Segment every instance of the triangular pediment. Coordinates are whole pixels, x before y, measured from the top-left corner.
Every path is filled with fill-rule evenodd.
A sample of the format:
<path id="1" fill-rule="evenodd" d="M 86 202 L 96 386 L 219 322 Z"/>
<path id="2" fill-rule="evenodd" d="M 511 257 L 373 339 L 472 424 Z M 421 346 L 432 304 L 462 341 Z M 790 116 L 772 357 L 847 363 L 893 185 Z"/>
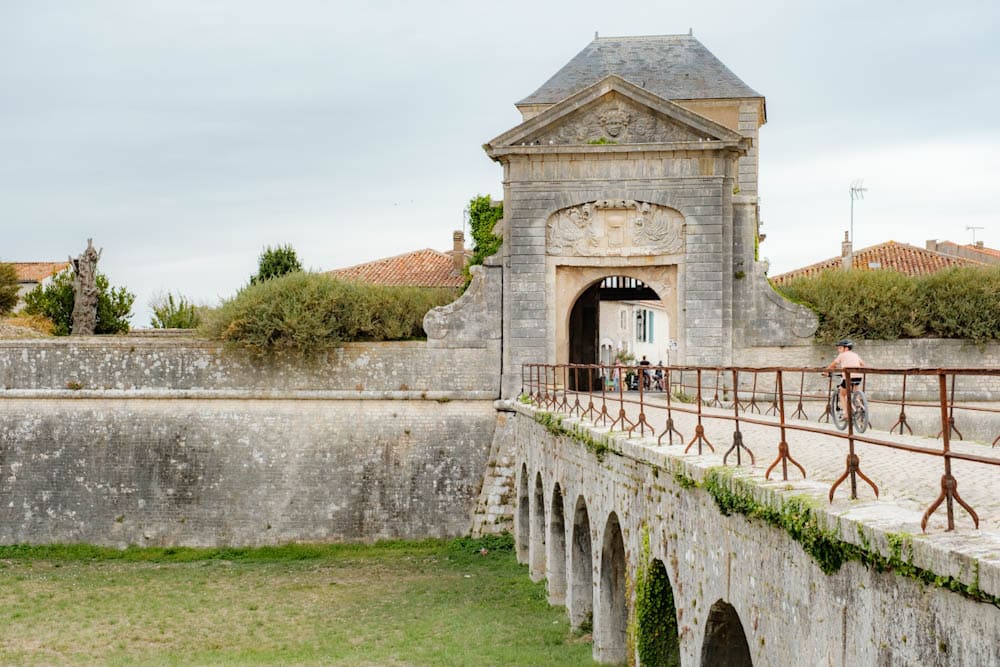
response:
<path id="1" fill-rule="evenodd" d="M 610 75 L 496 138 L 486 146 L 487 150 L 518 146 L 557 146 L 615 144 L 671 144 L 701 142 L 743 143 L 743 136 L 707 118 L 651 93 L 616 76 Z"/>

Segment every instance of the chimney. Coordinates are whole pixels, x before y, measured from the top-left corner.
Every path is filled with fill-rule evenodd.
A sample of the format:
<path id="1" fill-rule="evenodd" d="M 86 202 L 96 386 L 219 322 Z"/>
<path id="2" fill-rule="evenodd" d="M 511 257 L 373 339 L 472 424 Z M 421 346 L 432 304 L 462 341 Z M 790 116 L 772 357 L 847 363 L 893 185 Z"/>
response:
<path id="1" fill-rule="evenodd" d="M 975 247 L 980 249 L 984 248 L 984 241 L 980 240 L 976 241 L 975 242 Z"/>
<path id="2" fill-rule="evenodd" d="M 930 239 L 925 242 L 925 248 L 930 251 L 938 252 L 938 243 L 937 239 Z"/>
<path id="3" fill-rule="evenodd" d="M 853 261 L 853 254 L 852 243 L 849 239 L 848 232 L 845 231 L 844 236 L 844 240 L 842 243 L 842 268 L 849 271 L 852 267 Z"/>
<path id="4" fill-rule="evenodd" d="M 464 232 L 457 230 L 453 232 L 453 248 L 452 252 L 453 262 L 453 269 L 456 273 L 461 274 L 464 268 L 466 261 L 464 242 Z"/>

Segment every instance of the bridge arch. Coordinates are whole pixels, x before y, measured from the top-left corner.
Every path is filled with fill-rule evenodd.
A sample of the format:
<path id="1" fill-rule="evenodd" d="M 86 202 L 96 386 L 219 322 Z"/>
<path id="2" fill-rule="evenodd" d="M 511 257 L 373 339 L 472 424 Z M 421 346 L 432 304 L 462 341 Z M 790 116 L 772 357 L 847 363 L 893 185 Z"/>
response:
<path id="1" fill-rule="evenodd" d="M 566 549 L 566 525 L 564 516 L 563 497 L 561 488 L 558 481 L 553 488 L 549 514 L 549 533 L 547 542 L 546 577 L 548 584 L 548 600 L 550 604 L 561 605 L 565 603 L 567 586 L 566 569 L 567 554 Z"/>
<path id="2" fill-rule="evenodd" d="M 592 550 L 590 521 L 586 502 L 582 494 L 576 501 L 573 519 L 570 558 L 569 586 L 567 592 L 570 621 L 573 629 L 580 629 L 592 624 L 593 616 L 593 603 L 594 573 Z"/>
<path id="3" fill-rule="evenodd" d="M 530 538 L 528 478 L 527 464 L 523 462 L 519 475 L 516 531 L 516 553 L 518 562 L 524 564 L 528 563 Z"/>
<path id="4" fill-rule="evenodd" d="M 627 566 L 623 535 L 617 515 L 611 512 L 605 525 L 601 553 L 598 604 L 594 620 L 594 641 L 593 654 L 596 661 L 608 663 L 621 663 L 627 660 L 627 645 L 626 638 L 628 618 L 628 608 L 626 590 L 626 574 Z"/>
<path id="5" fill-rule="evenodd" d="M 701 655 L 701 665 L 728 665 L 734 667 L 753 667 L 749 647 L 742 623 L 736 610 L 732 605 L 720 599 L 714 603 L 710 609 L 706 625 Z"/>
<path id="6" fill-rule="evenodd" d="M 529 575 L 532 580 L 537 582 L 544 578 L 546 570 L 546 533 L 544 489 L 541 472 L 536 472 L 534 488 L 530 504 L 530 535 L 529 558 Z"/>

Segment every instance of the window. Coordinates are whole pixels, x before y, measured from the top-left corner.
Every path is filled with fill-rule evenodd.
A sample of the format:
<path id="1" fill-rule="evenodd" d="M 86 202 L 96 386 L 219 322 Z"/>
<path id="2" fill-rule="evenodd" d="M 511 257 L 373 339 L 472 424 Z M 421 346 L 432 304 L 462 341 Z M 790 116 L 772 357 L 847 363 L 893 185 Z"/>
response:
<path id="1" fill-rule="evenodd" d="M 636 319 L 635 338 L 637 342 L 654 343 L 654 338 L 653 328 L 654 322 L 654 311 L 643 309 L 636 310 Z"/>

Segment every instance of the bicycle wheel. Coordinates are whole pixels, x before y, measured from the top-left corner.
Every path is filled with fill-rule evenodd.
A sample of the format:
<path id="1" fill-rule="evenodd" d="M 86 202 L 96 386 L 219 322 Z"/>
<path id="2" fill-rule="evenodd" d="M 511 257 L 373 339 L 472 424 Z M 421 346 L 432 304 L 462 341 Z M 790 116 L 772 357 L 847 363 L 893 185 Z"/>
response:
<path id="1" fill-rule="evenodd" d="M 854 428 L 854 432 L 863 433 L 869 424 L 868 401 L 864 392 L 860 390 L 856 390 L 852 392 L 852 405 Z"/>
<path id="2" fill-rule="evenodd" d="M 830 395 L 829 409 L 832 421 L 836 428 L 842 431 L 846 429 L 847 425 L 846 415 L 842 414 L 839 405 L 839 391 L 837 387 L 834 387 Z"/>

